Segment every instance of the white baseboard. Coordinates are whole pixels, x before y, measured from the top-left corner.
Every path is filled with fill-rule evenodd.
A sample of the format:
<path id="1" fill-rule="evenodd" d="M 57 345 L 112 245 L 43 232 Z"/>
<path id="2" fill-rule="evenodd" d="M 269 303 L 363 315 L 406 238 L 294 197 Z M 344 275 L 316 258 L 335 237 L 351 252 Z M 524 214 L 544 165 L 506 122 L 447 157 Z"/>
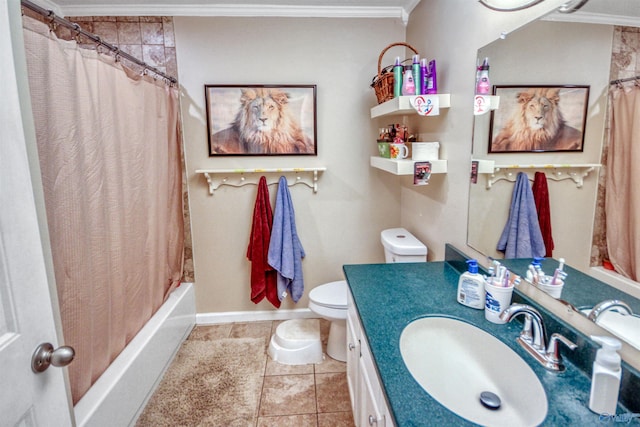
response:
<path id="1" fill-rule="evenodd" d="M 321 317 L 314 313 L 308 308 L 303 309 L 279 310 L 247 311 L 212 313 L 200 313 L 196 314 L 196 325 L 208 325 L 229 323 L 238 322 L 263 321 L 282 320 L 287 320 L 297 318 L 317 318 Z"/>

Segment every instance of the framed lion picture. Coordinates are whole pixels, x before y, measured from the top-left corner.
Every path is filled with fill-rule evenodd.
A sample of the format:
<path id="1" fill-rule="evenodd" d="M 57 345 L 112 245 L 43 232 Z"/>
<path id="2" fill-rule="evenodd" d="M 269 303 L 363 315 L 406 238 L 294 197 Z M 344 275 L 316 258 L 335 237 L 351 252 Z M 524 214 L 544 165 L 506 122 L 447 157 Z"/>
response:
<path id="1" fill-rule="evenodd" d="M 253 85 L 205 85 L 205 92 L 209 148 L 209 156 L 236 155 L 264 156 L 269 155 L 317 155 L 316 106 L 316 85 L 293 86 Z"/>
<path id="2" fill-rule="evenodd" d="M 534 152 L 560 152 L 583 151 L 585 130 L 590 86 L 565 85 L 563 86 L 494 86 L 493 94 L 500 97 L 500 109 L 492 111 L 489 138 L 489 153 Z"/>

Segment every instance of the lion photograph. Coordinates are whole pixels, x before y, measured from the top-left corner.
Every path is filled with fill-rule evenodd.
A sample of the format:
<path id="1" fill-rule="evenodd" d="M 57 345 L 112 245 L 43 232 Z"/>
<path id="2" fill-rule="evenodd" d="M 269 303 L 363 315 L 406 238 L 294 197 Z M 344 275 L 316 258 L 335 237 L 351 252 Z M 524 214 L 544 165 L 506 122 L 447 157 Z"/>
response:
<path id="1" fill-rule="evenodd" d="M 588 88 L 531 87 L 533 88 L 510 88 L 501 95 L 501 105 L 502 98 L 506 98 L 504 104 L 494 114 L 489 152 L 531 152 L 554 151 L 582 151 L 583 143 L 584 121 L 588 96 Z"/>
<path id="2" fill-rule="evenodd" d="M 315 154 L 316 150 L 314 125 L 315 113 L 315 87 L 271 87 L 259 86 L 228 87 L 208 86 L 206 91 L 209 128 L 210 155 L 239 154 L 254 155 L 281 154 Z"/>

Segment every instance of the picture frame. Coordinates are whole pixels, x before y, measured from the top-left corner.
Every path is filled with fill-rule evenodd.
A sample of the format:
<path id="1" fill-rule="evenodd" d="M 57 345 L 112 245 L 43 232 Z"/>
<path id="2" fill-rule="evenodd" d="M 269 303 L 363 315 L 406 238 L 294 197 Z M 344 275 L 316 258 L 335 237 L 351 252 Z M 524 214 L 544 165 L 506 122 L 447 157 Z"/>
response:
<path id="1" fill-rule="evenodd" d="M 491 112 L 488 153 L 535 152 L 582 152 L 584 148 L 584 139 L 590 86 L 578 85 L 514 85 L 506 86 L 494 85 L 492 95 L 500 97 L 500 108 Z"/>
<path id="2" fill-rule="evenodd" d="M 209 156 L 258 156 L 317 155 L 316 94 L 316 85 L 252 85 L 205 85 L 205 92 Z"/>

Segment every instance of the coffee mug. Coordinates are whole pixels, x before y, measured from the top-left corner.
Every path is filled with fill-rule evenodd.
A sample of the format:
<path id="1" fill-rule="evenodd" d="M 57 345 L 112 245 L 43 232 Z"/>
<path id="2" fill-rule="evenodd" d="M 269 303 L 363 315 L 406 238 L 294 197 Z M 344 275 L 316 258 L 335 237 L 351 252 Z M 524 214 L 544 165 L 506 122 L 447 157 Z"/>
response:
<path id="1" fill-rule="evenodd" d="M 389 147 L 390 157 L 392 159 L 403 159 L 407 157 L 408 155 L 408 148 L 405 144 L 401 144 L 394 143 L 390 144 L 389 143 Z"/>

